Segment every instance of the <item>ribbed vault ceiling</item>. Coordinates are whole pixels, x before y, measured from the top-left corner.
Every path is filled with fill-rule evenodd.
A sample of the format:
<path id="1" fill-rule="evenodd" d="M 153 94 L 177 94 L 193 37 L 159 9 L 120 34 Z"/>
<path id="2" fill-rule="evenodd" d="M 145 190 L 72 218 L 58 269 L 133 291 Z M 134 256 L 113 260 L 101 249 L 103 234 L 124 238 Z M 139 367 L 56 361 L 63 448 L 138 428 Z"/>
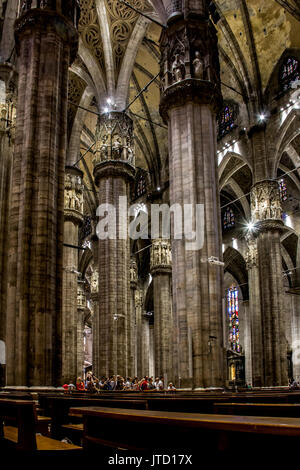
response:
<path id="1" fill-rule="evenodd" d="M 70 98 L 75 105 L 80 105 L 103 113 L 107 99 L 111 98 L 119 110 L 123 109 L 149 81 L 155 77 L 159 70 L 159 47 L 160 27 L 116 0 L 80 0 L 81 14 L 79 25 L 80 41 L 78 57 L 70 72 Z M 263 94 L 276 64 L 286 48 L 300 48 L 300 36 L 297 32 L 297 15 L 299 0 L 286 2 L 278 0 L 219 0 L 214 3 L 220 18 L 216 25 L 218 31 L 222 81 L 224 98 L 234 100 L 239 103 L 247 126 L 252 117 L 263 105 Z M 137 166 L 144 168 L 152 174 L 153 184 L 159 184 L 160 172 L 167 155 L 167 143 L 166 130 L 159 116 L 159 81 L 155 80 L 146 92 L 141 95 L 130 108 L 135 125 Z M 97 116 L 70 106 L 69 121 L 69 135 L 73 143 L 73 148 L 81 142 L 81 151 L 88 148 L 93 142 Z M 163 22 L 166 15 L 162 0 L 128 0 L 130 4 L 159 21 Z M 92 174 L 92 155 L 87 154 L 82 168 Z M 151 120 L 161 125 L 152 124 Z M 91 181 L 86 183 L 91 187 Z"/>

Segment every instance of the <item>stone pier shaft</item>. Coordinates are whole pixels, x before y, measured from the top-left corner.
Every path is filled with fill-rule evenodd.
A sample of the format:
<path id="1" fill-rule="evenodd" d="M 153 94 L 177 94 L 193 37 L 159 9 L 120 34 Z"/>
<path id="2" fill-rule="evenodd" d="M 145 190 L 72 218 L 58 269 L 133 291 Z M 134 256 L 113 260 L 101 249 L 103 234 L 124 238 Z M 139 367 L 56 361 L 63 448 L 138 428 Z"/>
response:
<path id="1" fill-rule="evenodd" d="M 76 351 L 79 346 L 77 335 L 78 322 L 77 303 L 78 271 L 78 250 L 74 247 L 78 247 L 78 233 L 79 227 L 83 222 L 83 186 L 82 181 L 83 175 L 81 171 L 74 167 L 66 167 L 65 180 L 64 228 L 64 242 L 70 246 L 64 246 L 63 263 L 63 305 L 62 328 L 62 381 L 65 383 L 74 382 L 77 374 L 77 366 Z"/>
<path id="2" fill-rule="evenodd" d="M 172 247 L 174 336 L 177 340 L 178 359 L 177 380 L 181 387 L 197 387 L 220 386 L 224 383 L 223 376 L 222 289 L 223 270 L 222 263 L 222 245 L 216 151 L 216 118 L 221 102 L 220 78 L 216 29 L 209 19 L 207 2 L 201 1 L 185 2 L 185 10 L 170 16 L 161 37 L 161 78 L 162 88 L 160 110 L 163 119 L 168 123 L 169 141 L 170 204 L 179 204 L 183 211 L 185 204 L 191 204 L 194 222 L 196 218 L 196 205 L 202 205 L 203 211 L 199 218 L 197 225 L 201 224 L 199 245 L 193 247 L 189 242 L 191 233 L 183 234 L 174 221 Z M 208 261 L 213 258 L 218 264 Z"/>
<path id="3" fill-rule="evenodd" d="M 103 208 L 105 203 L 112 217 L 101 214 L 97 227 L 97 234 L 99 238 L 99 297 L 100 301 L 98 314 L 99 318 L 97 325 L 101 339 L 99 346 L 99 367 L 101 375 L 119 374 L 125 377 L 128 373 L 128 355 L 129 351 L 128 338 L 128 321 L 130 321 L 130 241 L 128 235 L 128 228 L 127 207 L 125 199 L 130 202 L 130 189 L 135 173 L 133 151 L 133 128 L 131 119 L 127 115 L 115 111 L 101 115 L 98 123 L 96 148 L 94 162 L 94 172 L 95 182 L 99 190 L 99 205 Z M 110 233 L 103 234 L 108 228 Z"/>
<path id="4" fill-rule="evenodd" d="M 150 268 L 153 281 L 154 315 L 154 349 L 155 371 L 155 376 L 159 377 L 163 376 L 165 384 L 169 381 L 173 381 L 172 360 L 172 308 L 171 287 L 172 261 L 170 240 L 157 239 L 152 241 L 150 261 Z"/>
<path id="5" fill-rule="evenodd" d="M 62 11 L 61 1 L 57 1 L 43 9 L 30 7 L 32 2 L 23 2 L 20 16 L 15 23 L 16 51 L 19 57 L 18 98 L 14 162 L 13 167 L 11 208 L 9 228 L 10 240 L 8 255 L 7 349 L 7 386 L 38 386 L 47 387 L 61 384 L 62 318 L 62 278 L 64 211 L 64 181 L 66 150 L 67 118 L 68 69 L 77 52 L 78 35 L 71 18 L 76 8 L 76 1 L 68 2 L 68 11 Z"/>
<path id="6" fill-rule="evenodd" d="M 251 192 L 251 207 L 252 221 L 256 238 L 259 273 L 259 287 L 261 311 L 261 322 L 257 324 L 257 333 L 254 329 L 253 334 L 257 334 L 253 352 L 254 358 L 261 354 L 263 361 L 263 371 L 261 378 L 262 386 L 272 386 L 287 385 L 288 380 L 287 373 L 287 344 L 285 334 L 284 301 L 284 293 L 282 271 L 282 261 L 280 237 L 284 228 L 278 182 L 274 180 L 263 180 L 254 185 Z M 262 343 L 257 339 L 261 337 Z"/>

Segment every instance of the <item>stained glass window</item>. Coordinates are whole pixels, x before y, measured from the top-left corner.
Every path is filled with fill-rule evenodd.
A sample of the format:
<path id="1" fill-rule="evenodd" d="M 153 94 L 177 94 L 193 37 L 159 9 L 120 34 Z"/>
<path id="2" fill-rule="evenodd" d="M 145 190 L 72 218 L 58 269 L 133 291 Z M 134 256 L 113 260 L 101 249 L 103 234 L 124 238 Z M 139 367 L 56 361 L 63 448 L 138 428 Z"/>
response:
<path id="1" fill-rule="evenodd" d="M 279 180 L 279 185 L 280 197 L 282 201 L 286 201 L 288 197 L 287 196 L 287 189 L 286 184 L 283 178 Z"/>
<path id="2" fill-rule="evenodd" d="M 230 349 L 237 352 L 240 352 L 239 329 L 239 308 L 238 291 L 238 287 L 232 286 L 234 287 L 229 288 L 227 292 L 227 307 L 228 311 L 229 331 L 229 341 Z"/>
<path id="3" fill-rule="evenodd" d="M 232 208 L 228 207 L 225 211 L 223 219 L 223 225 L 224 229 L 228 229 L 234 227 L 235 225 L 235 216 L 233 211 Z"/>
<path id="4" fill-rule="evenodd" d="M 289 57 L 285 62 L 282 67 L 281 72 L 280 81 L 283 91 L 290 89 L 293 83 L 294 82 L 300 79 L 300 75 L 299 64 L 298 60 L 295 58 Z"/>
<path id="5" fill-rule="evenodd" d="M 144 174 L 140 174 L 140 175 L 137 180 L 136 187 L 136 192 L 135 197 L 137 198 L 145 194 L 147 190 L 147 185 L 146 178 Z"/>
<path id="6" fill-rule="evenodd" d="M 219 116 L 218 121 L 218 137 L 221 138 L 232 131 L 235 126 L 235 112 L 233 107 L 229 105 L 226 105 Z"/>

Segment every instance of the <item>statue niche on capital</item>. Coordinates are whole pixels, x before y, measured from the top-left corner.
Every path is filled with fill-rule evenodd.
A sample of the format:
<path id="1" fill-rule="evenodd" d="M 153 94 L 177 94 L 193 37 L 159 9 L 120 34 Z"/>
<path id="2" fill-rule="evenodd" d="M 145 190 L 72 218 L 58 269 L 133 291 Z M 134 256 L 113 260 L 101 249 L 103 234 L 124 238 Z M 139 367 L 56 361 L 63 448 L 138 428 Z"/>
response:
<path id="1" fill-rule="evenodd" d="M 179 54 L 178 53 L 175 55 L 175 59 L 172 65 L 172 70 L 173 82 L 176 83 L 182 81 L 185 77 L 185 66 L 183 60 L 181 59 Z"/>

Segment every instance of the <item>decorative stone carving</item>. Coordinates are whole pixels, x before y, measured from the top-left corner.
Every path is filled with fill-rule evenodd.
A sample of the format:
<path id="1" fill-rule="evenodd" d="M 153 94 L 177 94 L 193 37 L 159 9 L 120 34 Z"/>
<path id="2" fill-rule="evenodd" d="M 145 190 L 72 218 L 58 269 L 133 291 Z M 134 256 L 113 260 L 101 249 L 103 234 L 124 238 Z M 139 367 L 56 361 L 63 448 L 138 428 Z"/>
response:
<path id="1" fill-rule="evenodd" d="M 69 103 L 68 108 L 68 135 L 70 136 L 71 131 L 76 114 L 77 110 L 77 107 L 80 103 L 81 98 L 84 92 L 86 85 L 84 81 L 81 78 L 71 71 L 69 71 L 68 94 L 68 100 L 72 103 Z"/>
<path id="2" fill-rule="evenodd" d="M 177 105 L 180 100 L 189 100 L 197 102 L 206 103 L 213 107 L 217 113 L 222 103 L 221 93 L 220 74 L 220 68 L 218 54 L 216 29 L 210 21 L 202 19 L 196 19 L 189 18 L 188 21 L 181 19 L 175 24 L 167 28 L 162 32 L 161 43 L 161 89 L 162 93 L 160 110 L 166 122 L 166 113 L 164 108 L 169 108 L 173 103 Z"/>
<path id="3" fill-rule="evenodd" d="M 84 195 L 83 197 L 84 188 L 82 180 L 82 174 L 80 170 L 74 169 L 70 169 L 70 171 L 68 166 L 65 176 L 65 182 L 64 205 L 64 210 L 65 220 L 69 219 L 75 223 L 81 225 L 84 219 L 83 215 L 84 207 Z"/>
<path id="4" fill-rule="evenodd" d="M 185 68 L 184 63 L 180 57 L 179 53 L 178 55 L 177 53 L 175 56 L 175 59 L 172 65 L 173 80 L 175 83 L 180 81 L 184 79 L 185 77 Z"/>
<path id="5" fill-rule="evenodd" d="M 258 257 L 257 244 L 256 239 L 252 236 L 247 236 L 246 239 L 248 246 L 248 250 L 245 258 L 246 264 L 248 270 L 258 265 Z"/>
<path id="6" fill-rule="evenodd" d="M 202 80 L 204 75 L 204 63 L 202 59 L 201 58 L 200 53 L 201 52 L 197 51 L 195 53 L 195 58 L 193 62 L 193 65 L 194 77 Z"/>
<path id="7" fill-rule="evenodd" d="M 171 268 L 172 260 L 171 249 L 171 245 L 169 240 L 161 239 L 157 239 L 152 241 L 151 251 L 150 258 L 150 267 L 151 271 L 156 270 L 160 268 Z"/>
<path id="8" fill-rule="evenodd" d="M 281 206 L 279 189 L 277 181 L 271 180 L 266 180 L 256 184 L 252 189 L 251 194 L 251 208 L 252 220 L 254 223 L 269 220 L 278 220 L 282 221 L 282 211 Z"/>
<path id="9" fill-rule="evenodd" d="M 138 279 L 138 275 L 137 264 L 135 260 L 135 259 L 132 258 L 130 261 L 130 279 L 131 287 L 136 287 L 136 286 Z"/>
<path id="10" fill-rule="evenodd" d="M 74 210 L 83 214 L 83 186 L 82 181 L 80 176 L 71 175 L 67 173 L 65 176 L 65 209 Z"/>
<path id="11" fill-rule="evenodd" d="M 94 56 L 98 64 L 103 68 L 103 45 L 102 41 L 100 28 L 98 20 L 97 12 L 94 0 L 80 0 L 80 18 L 79 22 L 78 27 L 82 40 L 84 44 Z"/>
<path id="12" fill-rule="evenodd" d="M 110 27 L 110 35 L 112 43 L 113 54 L 115 65 L 115 69 L 117 73 L 120 71 L 121 66 L 128 43 L 139 15 L 135 10 L 129 8 L 123 3 L 112 0 L 105 0 L 106 9 Z M 145 0 L 131 0 L 130 4 L 140 11 L 144 11 L 148 6 L 148 2 Z"/>
<path id="13" fill-rule="evenodd" d="M 122 161 L 134 166 L 134 161 L 133 128 L 132 121 L 128 116 L 123 113 L 117 112 L 104 113 L 100 118 L 99 118 L 96 131 L 96 142 L 94 154 L 95 156 L 93 162 L 95 166 L 100 163 L 106 161 Z"/>
<path id="14" fill-rule="evenodd" d="M 136 288 L 135 295 L 135 304 L 136 308 L 142 308 L 143 306 L 143 292 L 141 290 L 137 289 Z"/>
<path id="15" fill-rule="evenodd" d="M 77 294 L 77 308 L 81 309 L 85 309 L 86 307 L 86 295 L 84 291 L 84 289 L 82 284 L 80 284 L 78 285 Z"/>
<path id="16" fill-rule="evenodd" d="M 90 283 L 91 293 L 94 294 L 98 293 L 99 289 L 99 272 L 97 268 L 95 268 L 91 275 Z"/>
<path id="17" fill-rule="evenodd" d="M 5 130 L 7 126 L 7 114 L 8 110 L 7 109 L 7 105 L 5 104 L 0 104 L 0 130 Z"/>

